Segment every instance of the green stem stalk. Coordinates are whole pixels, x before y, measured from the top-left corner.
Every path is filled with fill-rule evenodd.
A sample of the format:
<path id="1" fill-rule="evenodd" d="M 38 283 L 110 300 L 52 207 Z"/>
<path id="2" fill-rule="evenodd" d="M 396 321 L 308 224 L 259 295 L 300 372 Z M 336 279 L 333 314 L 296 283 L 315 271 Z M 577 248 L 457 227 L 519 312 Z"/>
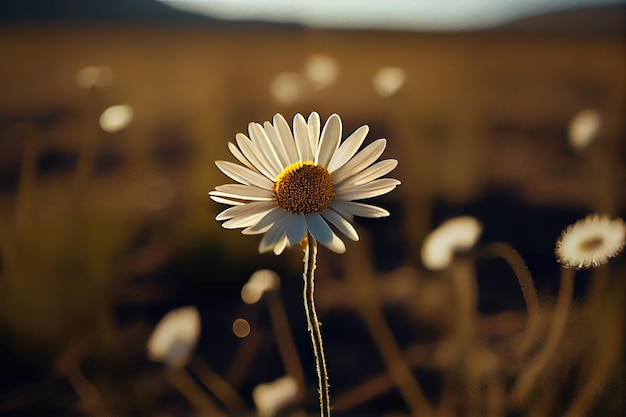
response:
<path id="1" fill-rule="evenodd" d="M 304 278 L 304 292 L 303 290 L 305 313 L 306 313 L 308 329 L 310 333 L 316 364 L 320 401 L 320 409 L 322 417 L 330 417 L 330 406 L 329 387 L 326 363 L 323 347 L 320 326 L 317 316 L 314 300 L 314 273 L 316 265 L 317 243 L 313 236 L 308 232 L 305 250 L 303 280 Z"/>

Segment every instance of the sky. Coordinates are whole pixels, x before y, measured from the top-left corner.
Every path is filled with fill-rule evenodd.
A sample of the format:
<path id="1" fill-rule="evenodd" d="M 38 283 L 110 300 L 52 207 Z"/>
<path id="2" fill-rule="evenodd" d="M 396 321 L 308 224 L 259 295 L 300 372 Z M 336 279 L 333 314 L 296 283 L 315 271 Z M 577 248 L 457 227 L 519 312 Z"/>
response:
<path id="1" fill-rule="evenodd" d="M 253 20 L 294 23 L 321 28 L 391 29 L 400 30 L 462 30 L 486 28 L 506 23 L 520 18 L 542 13 L 586 7 L 626 4 L 625 0 L 158 0 L 164 3 L 177 8 L 227 20 Z"/>

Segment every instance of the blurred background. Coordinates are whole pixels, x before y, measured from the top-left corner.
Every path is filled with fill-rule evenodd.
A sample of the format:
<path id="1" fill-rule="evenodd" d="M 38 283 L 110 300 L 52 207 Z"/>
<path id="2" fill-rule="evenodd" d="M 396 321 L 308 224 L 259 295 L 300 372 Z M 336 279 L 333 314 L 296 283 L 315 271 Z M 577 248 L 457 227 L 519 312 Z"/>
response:
<path id="1" fill-rule="evenodd" d="M 363 124 L 370 125 L 367 143 L 384 136 L 388 141 L 385 157 L 400 160 L 392 176 L 403 182 L 395 191 L 372 202 L 391 211 L 390 218 L 355 221 L 361 242 L 348 242 L 344 256 L 319 249 L 316 294 L 329 366 L 332 399 L 336 416 L 423 415 L 456 416 L 616 416 L 625 413 L 624 320 L 626 316 L 626 263 L 623 255 L 604 268 L 576 274 L 574 305 L 559 352 L 524 401 L 511 401 L 509 392 L 534 356 L 511 357 L 526 321 L 526 306 L 513 271 L 502 261 L 466 254 L 459 267 L 478 292 L 469 337 L 458 339 L 458 305 L 448 272 L 428 272 L 420 262 L 423 238 L 445 219 L 460 215 L 474 216 L 484 225 L 479 247 L 504 240 L 524 257 L 540 295 L 544 337 L 559 286 L 559 267 L 554 256 L 555 240 L 566 226 L 594 211 L 624 217 L 626 210 L 625 3 L 616 1 L 388 2 L 179 1 L 40 1 L 0 2 L 0 416 L 179 416 L 208 414 L 190 397 L 210 399 L 226 415 L 255 415 L 253 389 L 288 374 L 283 345 L 294 345 L 303 371 L 303 390 L 282 412 L 284 416 L 317 414 L 316 374 L 302 305 L 302 251 L 296 247 L 279 256 L 257 253 L 258 238 L 223 229 L 214 218 L 224 207 L 208 199 L 207 192 L 228 180 L 213 164 L 218 159 L 232 160 L 226 145 L 252 121 L 262 122 L 281 112 L 290 121 L 295 113 L 340 114 L 345 136 Z M 196 306 L 203 323 L 193 365 L 182 370 L 187 386 L 167 371 L 167 366 L 147 360 L 146 343 L 158 321 L 169 311 L 179 306 Z M 256 304 L 245 304 L 239 293 L 253 273 L 266 267 L 279 273 L 280 289 Z M 207 373 L 237 394 L 235 406 L 202 381 Z M 398 368 L 410 369 L 410 381 L 398 387 Z"/>

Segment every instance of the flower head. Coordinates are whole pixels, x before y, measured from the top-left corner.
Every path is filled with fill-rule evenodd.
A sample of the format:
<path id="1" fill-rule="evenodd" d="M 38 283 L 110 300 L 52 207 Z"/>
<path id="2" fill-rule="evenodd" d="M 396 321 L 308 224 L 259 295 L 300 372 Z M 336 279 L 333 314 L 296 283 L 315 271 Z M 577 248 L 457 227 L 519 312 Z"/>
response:
<path id="1" fill-rule="evenodd" d="M 164 362 L 168 365 L 174 367 L 181 367 L 186 364 L 197 342 L 200 335 L 200 316 L 198 311 L 195 307 L 189 306 L 175 309 L 167 313 L 158 324 L 151 335 L 147 343 L 148 357 L 154 361 Z"/>
<path id="2" fill-rule="evenodd" d="M 241 293 L 241 297 L 244 302 L 248 304 L 254 304 L 260 300 L 265 292 L 276 289 L 280 287 L 280 280 L 278 274 L 271 270 L 263 269 L 254 272 L 248 281 L 243 287 Z"/>
<path id="3" fill-rule="evenodd" d="M 607 263 L 609 258 L 616 256 L 624 246 L 626 231 L 626 225 L 622 219 L 611 220 L 608 216 L 604 216 L 597 214 L 592 214 L 570 226 L 563 231 L 557 242 L 555 252 L 558 261 L 566 267 L 581 269 L 593 267 Z"/>
<path id="4" fill-rule="evenodd" d="M 252 396 L 257 409 L 259 417 L 271 417 L 277 414 L 278 412 L 287 407 L 297 399 L 298 389 L 297 384 L 294 378 L 290 376 L 284 376 L 270 383 L 266 383 L 258 385 L 253 389 Z"/>
<path id="5" fill-rule="evenodd" d="M 446 268 L 450 263 L 456 250 L 467 250 L 473 247 L 480 236 L 482 231 L 482 226 L 474 217 L 468 216 L 462 216 L 449 219 L 440 225 L 427 236 L 423 244 L 421 254 L 423 265 L 427 268 L 433 270 L 441 270 Z"/>
<path id="6" fill-rule="evenodd" d="M 357 153 L 369 130 L 367 126 L 358 127 L 341 145 L 342 125 L 340 117 L 334 114 L 329 117 L 320 133 L 320 117 L 314 111 L 306 121 L 301 114 L 296 114 L 293 121 L 293 132 L 281 114 L 274 115 L 273 123 L 250 123 L 248 127 L 249 137 L 241 133 L 236 135 L 236 145 L 229 142 L 229 150 L 242 165 L 218 160 L 215 165 L 226 175 L 239 183 L 218 186 L 208 194 L 215 202 L 231 205 L 215 218 L 226 228 L 243 228 L 242 234 L 265 234 L 259 245 L 259 252 L 272 250 L 279 255 L 289 244 L 297 244 L 310 232 L 317 241 L 339 254 L 345 251 L 345 245 L 328 224 L 352 240 L 358 240 L 358 235 L 351 223 L 354 216 L 374 218 L 388 216 L 389 212 L 379 207 L 356 201 L 388 193 L 401 183 L 397 179 L 381 178 L 397 166 L 397 161 L 392 159 L 376 162 L 386 147 L 386 139 L 378 139 Z"/>

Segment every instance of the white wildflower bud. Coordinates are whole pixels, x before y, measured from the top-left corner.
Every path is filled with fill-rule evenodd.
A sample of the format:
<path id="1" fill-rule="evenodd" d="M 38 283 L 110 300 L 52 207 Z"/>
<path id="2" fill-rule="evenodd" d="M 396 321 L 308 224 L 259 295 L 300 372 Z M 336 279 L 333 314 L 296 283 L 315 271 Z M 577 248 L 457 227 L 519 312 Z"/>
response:
<path id="1" fill-rule="evenodd" d="M 456 251 L 468 250 L 472 248 L 479 238 L 482 232 L 482 226 L 474 217 L 468 216 L 462 216 L 447 220 L 429 234 L 424 241 L 421 252 L 422 262 L 425 267 L 432 270 L 441 270 L 448 267 Z"/>
<path id="2" fill-rule="evenodd" d="M 172 310 L 163 317 L 154 330 L 147 343 L 148 358 L 152 360 L 166 363 L 168 366 L 177 367 L 183 367 L 187 362 L 199 338 L 201 325 L 199 313 L 195 307 L 188 306 Z"/>
<path id="3" fill-rule="evenodd" d="M 273 381 L 275 382 L 260 384 L 254 388 L 252 394 L 254 402 L 256 406 L 259 417 L 272 417 L 281 410 L 293 403 L 296 399 L 297 395 L 297 384 L 294 378 L 290 376 L 286 376 Z"/>

